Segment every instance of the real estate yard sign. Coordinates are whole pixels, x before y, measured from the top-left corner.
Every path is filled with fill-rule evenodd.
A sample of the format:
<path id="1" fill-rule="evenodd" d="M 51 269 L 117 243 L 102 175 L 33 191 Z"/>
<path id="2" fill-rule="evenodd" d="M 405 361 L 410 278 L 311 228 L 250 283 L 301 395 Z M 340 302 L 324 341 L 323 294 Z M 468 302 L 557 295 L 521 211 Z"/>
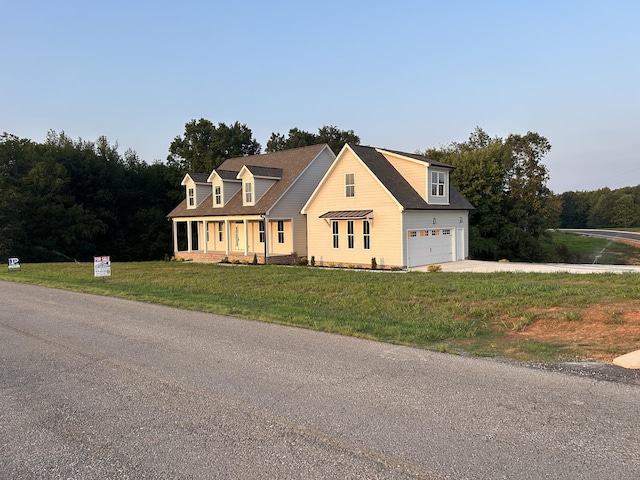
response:
<path id="1" fill-rule="evenodd" d="M 111 276 L 111 271 L 110 256 L 98 256 L 94 258 L 94 277 L 102 277 Z"/>
<path id="2" fill-rule="evenodd" d="M 9 270 L 16 269 L 20 269 L 20 267 L 19 258 L 15 257 L 9 257 L 8 260 L 8 268 Z"/>

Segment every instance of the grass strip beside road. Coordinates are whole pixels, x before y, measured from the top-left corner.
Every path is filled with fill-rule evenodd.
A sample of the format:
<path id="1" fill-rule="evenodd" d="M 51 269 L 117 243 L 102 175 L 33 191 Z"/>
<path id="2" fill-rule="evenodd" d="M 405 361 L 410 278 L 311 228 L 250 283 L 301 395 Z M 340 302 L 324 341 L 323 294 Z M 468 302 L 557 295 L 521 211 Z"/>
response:
<path id="1" fill-rule="evenodd" d="M 146 262 L 142 263 L 113 263 L 111 277 L 94 278 L 92 263 L 23 264 L 21 271 L 0 271 L 0 279 L 161 304 L 181 308 L 282 324 L 447 352 L 545 362 L 590 359 L 590 347 L 574 340 L 558 338 L 548 342 L 536 340 L 521 335 L 539 321 L 557 323 L 558 329 L 582 320 L 596 306 L 613 311 L 611 318 L 622 318 L 620 314 L 625 305 L 637 312 L 640 301 L 640 277 L 636 274 L 595 274 L 589 275 L 522 273 L 459 273 L 379 272 L 301 267 L 203 264 L 171 262 Z M 627 353 L 615 343 L 599 346 L 614 354 Z M 612 320 L 611 327 L 619 326 Z"/>

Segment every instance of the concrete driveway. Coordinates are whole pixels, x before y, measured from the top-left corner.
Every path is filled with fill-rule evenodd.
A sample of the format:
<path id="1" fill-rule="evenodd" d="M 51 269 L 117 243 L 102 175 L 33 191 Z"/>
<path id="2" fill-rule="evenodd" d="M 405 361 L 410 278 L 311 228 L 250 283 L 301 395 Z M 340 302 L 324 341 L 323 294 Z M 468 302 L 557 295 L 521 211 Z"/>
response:
<path id="1" fill-rule="evenodd" d="M 549 273 L 564 272 L 580 274 L 597 273 L 626 273 L 633 272 L 640 273 L 640 266 L 618 265 L 584 264 L 570 264 L 552 263 L 544 264 L 513 262 L 499 262 L 468 260 L 456 262 L 449 262 L 440 264 L 443 272 L 476 272 L 480 273 L 497 272 L 530 272 Z M 414 271 L 427 271 L 428 266 L 423 266 L 410 269 Z"/>

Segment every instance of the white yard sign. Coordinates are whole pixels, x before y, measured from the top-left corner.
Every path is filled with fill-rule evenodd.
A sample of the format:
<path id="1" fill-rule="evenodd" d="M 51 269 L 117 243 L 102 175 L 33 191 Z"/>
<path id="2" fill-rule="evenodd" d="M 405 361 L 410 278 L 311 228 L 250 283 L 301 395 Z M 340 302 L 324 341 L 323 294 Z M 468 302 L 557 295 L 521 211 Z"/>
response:
<path id="1" fill-rule="evenodd" d="M 111 271 L 110 256 L 98 256 L 94 258 L 94 277 L 102 277 L 111 276 Z"/>
<path id="2" fill-rule="evenodd" d="M 8 257 L 8 268 L 11 269 L 20 269 L 20 267 L 19 258 L 14 257 L 10 257 L 9 259 Z"/>

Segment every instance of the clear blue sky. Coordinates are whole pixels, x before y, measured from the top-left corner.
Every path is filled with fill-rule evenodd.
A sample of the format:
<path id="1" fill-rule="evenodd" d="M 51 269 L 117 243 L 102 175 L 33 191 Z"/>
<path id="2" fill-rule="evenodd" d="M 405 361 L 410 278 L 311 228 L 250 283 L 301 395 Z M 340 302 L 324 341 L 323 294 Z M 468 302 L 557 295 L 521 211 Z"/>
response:
<path id="1" fill-rule="evenodd" d="M 173 137 L 183 134 L 186 122 L 201 118 L 229 124 L 238 121 L 247 125 L 264 148 L 272 131 L 286 134 L 292 126 L 315 133 L 324 124 L 355 130 L 363 144 L 412 152 L 465 140 L 477 125 L 494 137 L 531 131 L 544 135 L 554 147 L 544 161 L 550 171 L 549 187 L 556 193 L 640 184 L 640 2 L 636 0 L 440 1 L 218 1 L 68 1 L 0 0 L 0 130 L 41 142 L 49 129 L 91 142 L 104 135 L 121 150 L 134 149 L 144 161 L 165 160 Z"/>

